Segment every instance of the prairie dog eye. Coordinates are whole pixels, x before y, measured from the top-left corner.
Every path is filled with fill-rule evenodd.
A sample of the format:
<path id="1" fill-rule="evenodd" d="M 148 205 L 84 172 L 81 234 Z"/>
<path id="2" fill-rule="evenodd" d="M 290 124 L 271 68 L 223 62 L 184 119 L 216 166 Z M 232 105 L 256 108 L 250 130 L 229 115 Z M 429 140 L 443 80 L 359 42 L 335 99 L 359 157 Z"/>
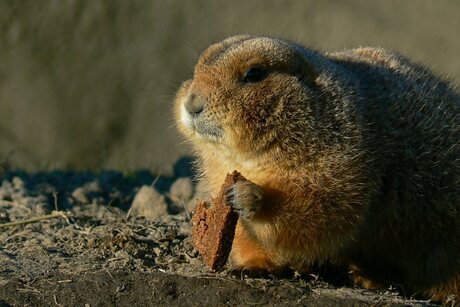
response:
<path id="1" fill-rule="evenodd" d="M 246 83 L 254 83 L 258 82 L 262 80 L 266 77 L 267 73 L 263 68 L 255 67 L 248 69 L 244 75 L 243 79 L 242 81 Z"/>

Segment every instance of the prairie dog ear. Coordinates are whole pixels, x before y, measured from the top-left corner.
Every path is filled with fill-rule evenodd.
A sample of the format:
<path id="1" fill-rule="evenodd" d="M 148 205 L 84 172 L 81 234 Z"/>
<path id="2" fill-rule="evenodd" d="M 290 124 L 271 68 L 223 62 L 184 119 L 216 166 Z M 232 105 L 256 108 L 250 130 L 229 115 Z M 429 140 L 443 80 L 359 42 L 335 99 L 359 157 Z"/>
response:
<path id="1" fill-rule="evenodd" d="M 314 58 L 308 58 L 307 51 L 299 48 L 300 49 L 296 50 L 296 54 L 294 64 L 295 70 L 301 79 L 309 83 L 314 83 L 317 77 L 318 73 L 318 72 L 314 64 L 313 65 Z"/>

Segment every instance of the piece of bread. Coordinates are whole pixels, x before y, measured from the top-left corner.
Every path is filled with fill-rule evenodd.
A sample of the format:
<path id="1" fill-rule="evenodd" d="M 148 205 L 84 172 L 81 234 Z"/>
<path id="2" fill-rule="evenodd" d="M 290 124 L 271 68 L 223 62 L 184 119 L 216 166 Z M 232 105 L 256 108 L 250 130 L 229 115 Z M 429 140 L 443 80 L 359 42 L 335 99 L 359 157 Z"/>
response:
<path id="1" fill-rule="evenodd" d="M 235 171 L 226 175 L 225 181 L 217 198 L 213 199 L 210 208 L 208 203 L 204 201 L 198 203 L 194 214 L 192 220 L 193 227 L 192 232 L 193 244 L 202 256 L 205 262 L 211 270 L 216 271 L 220 270 L 226 264 L 231 249 L 238 217 L 231 206 L 225 204 L 225 192 L 235 183 L 240 180 L 246 180 L 239 172 Z"/>

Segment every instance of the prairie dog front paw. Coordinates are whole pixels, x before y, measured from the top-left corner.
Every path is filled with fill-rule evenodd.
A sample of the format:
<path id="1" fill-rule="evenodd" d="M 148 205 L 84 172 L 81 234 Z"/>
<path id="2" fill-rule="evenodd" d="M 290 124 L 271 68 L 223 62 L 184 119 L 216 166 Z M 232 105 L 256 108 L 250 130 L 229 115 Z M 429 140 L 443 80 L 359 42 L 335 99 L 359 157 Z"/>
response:
<path id="1" fill-rule="evenodd" d="M 240 217 L 247 219 L 252 219 L 255 214 L 259 211 L 262 205 L 263 191 L 261 187 L 256 184 L 249 181 L 237 181 L 226 191 L 225 198 L 227 204 L 233 207 Z"/>

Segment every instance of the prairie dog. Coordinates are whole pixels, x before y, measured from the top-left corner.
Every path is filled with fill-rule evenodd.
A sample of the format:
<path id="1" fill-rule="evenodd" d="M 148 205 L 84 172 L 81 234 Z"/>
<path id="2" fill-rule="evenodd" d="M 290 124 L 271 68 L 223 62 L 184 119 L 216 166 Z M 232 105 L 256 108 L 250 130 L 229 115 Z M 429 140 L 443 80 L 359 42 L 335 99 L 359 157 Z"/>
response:
<path id="1" fill-rule="evenodd" d="M 287 267 L 306 272 L 313 263 L 330 262 L 353 267 L 355 281 L 369 287 L 394 283 L 402 285 L 408 293 L 420 293 L 440 300 L 451 294 L 460 295 L 460 99 L 451 84 L 422 67 L 397 54 L 379 48 L 361 48 L 331 53 L 321 53 L 281 39 L 242 35 L 229 38 L 206 49 L 197 62 L 192 79 L 184 82 L 177 94 L 174 111 L 179 129 L 191 143 L 198 157 L 201 179 L 211 194 L 218 192 L 226 173 L 237 170 L 255 184 L 235 184 L 228 192 L 228 198 L 240 215 L 231 256 L 237 267 L 272 271 Z"/>

